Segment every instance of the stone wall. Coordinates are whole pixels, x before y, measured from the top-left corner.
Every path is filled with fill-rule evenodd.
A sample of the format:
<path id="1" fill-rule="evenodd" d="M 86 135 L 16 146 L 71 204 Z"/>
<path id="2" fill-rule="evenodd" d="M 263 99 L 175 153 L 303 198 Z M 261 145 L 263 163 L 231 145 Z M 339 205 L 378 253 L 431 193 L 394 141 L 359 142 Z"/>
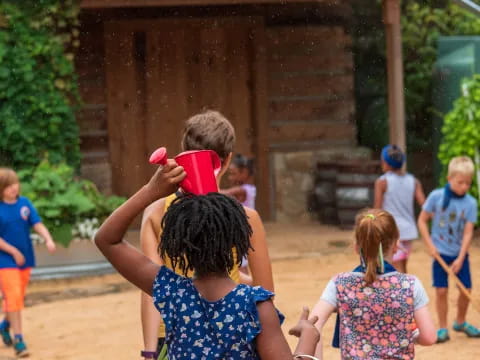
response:
<path id="1" fill-rule="evenodd" d="M 317 162 L 367 159 L 371 159 L 371 151 L 365 148 L 344 146 L 332 148 L 314 150 L 290 152 L 276 152 L 271 155 L 271 171 L 273 183 L 273 204 L 274 220 L 280 222 L 305 223 L 313 220 L 317 221 L 318 215 L 309 209 L 309 200 L 314 192 L 314 172 Z"/>

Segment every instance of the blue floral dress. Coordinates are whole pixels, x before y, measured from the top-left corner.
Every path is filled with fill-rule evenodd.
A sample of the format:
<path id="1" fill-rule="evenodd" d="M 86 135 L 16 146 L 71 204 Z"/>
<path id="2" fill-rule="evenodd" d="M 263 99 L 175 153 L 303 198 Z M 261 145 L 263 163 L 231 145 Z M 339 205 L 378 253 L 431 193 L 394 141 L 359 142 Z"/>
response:
<path id="1" fill-rule="evenodd" d="M 154 304 L 161 314 L 166 327 L 166 342 L 168 346 L 168 360 L 191 359 L 207 360 L 212 359 L 259 359 L 255 345 L 255 338 L 262 331 L 256 304 L 272 298 L 275 294 L 258 286 L 254 287 L 238 284 L 233 290 L 220 300 L 212 302 L 203 299 L 194 286 L 191 279 L 176 274 L 166 267 L 162 266 L 155 280 L 153 287 L 153 296 Z M 278 312 L 280 321 L 283 321 L 283 316 Z"/>

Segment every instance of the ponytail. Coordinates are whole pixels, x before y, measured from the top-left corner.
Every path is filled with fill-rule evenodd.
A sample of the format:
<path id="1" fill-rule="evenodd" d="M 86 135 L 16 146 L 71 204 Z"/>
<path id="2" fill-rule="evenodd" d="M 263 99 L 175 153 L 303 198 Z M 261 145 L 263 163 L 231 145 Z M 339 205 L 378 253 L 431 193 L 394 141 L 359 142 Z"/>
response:
<path id="1" fill-rule="evenodd" d="M 368 285 L 372 284 L 376 279 L 378 270 L 381 274 L 383 271 L 383 250 L 388 251 L 395 243 L 399 237 L 398 229 L 392 216 L 386 211 L 375 209 L 366 209 L 357 215 L 355 232 L 356 242 L 359 249 L 362 265 L 364 267 L 365 275 L 364 279 Z"/>

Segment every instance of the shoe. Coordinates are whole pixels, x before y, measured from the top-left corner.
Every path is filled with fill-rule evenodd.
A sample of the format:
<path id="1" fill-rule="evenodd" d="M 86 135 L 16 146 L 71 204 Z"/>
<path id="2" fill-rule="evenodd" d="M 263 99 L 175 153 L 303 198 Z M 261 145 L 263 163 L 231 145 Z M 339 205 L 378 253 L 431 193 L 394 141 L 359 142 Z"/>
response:
<path id="1" fill-rule="evenodd" d="M 454 320 L 453 329 L 454 330 L 458 332 L 463 332 L 469 337 L 480 337 L 480 330 L 474 326 L 466 322 L 462 323 L 464 324 L 459 324 L 455 321 Z"/>
<path id="2" fill-rule="evenodd" d="M 17 357 L 22 358 L 30 356 L 26 345 L 24 341 L 22 340 L 16 340 L 14 344 L 14 346 L 15 352 Z"/>
<path id="3" fill-rule="evenodd" d="M 442 328 L 437 330 L 437 339 L 436 343 L 443 343 L 449 340 L 450 340 L 449 333 L 448 335 L 448 330 L 444 328 Z"/>
<path id="4" fill-rule="evenodd" d="M 0 329 L 0 335 L 5 346 L 12 346 L 13 342 L 10 333 L 10 328 L 8 325 L 1 328 Z"/>

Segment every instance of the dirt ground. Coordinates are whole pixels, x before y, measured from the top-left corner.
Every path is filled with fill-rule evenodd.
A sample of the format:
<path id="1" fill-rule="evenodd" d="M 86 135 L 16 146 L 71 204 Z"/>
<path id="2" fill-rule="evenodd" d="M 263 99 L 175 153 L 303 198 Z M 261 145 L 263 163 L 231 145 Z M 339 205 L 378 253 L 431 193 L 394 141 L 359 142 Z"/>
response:
<path id="1" fill-rule="evenodd" d="M 139 352 L 142 346 L 139 312 L 140 293 L 116 274 L 99 277 L 53 281 L 38 281 L 31 284 L 28 294 L 28 305 L 24 313 L 25 336 L 34 360 L 85 360 L 108 359 L 123 360 L 140 359 Z M 268 225 L 267 230 L 276 286 L 276 305 L 286 316 L 285 331 L 295 322 L 303 304 L 313 306 L 332 275 L 353 268 L 358 260 L 350 246 L 352 236 L 350 232 L 318 225 Z M 451 333 L 452 340 L 445 344 L 416 348 L 417 359 L 480 359 L 480 339 L 468 339 L 462 334 Z M 421 243 L 416 241 L 408 270 L 422 280 L 432 300 L 433 294 L 430 284 L 430 260 L 423 250 Z M 323 337 L 325 346 L 324 359 L 339 359 L 338 351 L 330 347 L 334 321 L 333 316 L 328 322 Z M 471 259 L 474 285 L 480 281 L 480 249 L 476 243 L 471 252 Z M 0 346 L 0 360 L 14 360 L 13 349 Z M 468 320 L 480 326 L 480 314 L 471 307 Z M 453 289 L 450 293 L 450 306 L 455 305 L 457 291 Z M 453 311 L 449 313 L 450 324 L 455 316 Z M 295 339 L 288 337 L 289 343 L 294 347 Z M 474 297 L 479 298 L 478 291 Z M 429 307 L 434 310 L 432 302 Z"/>

